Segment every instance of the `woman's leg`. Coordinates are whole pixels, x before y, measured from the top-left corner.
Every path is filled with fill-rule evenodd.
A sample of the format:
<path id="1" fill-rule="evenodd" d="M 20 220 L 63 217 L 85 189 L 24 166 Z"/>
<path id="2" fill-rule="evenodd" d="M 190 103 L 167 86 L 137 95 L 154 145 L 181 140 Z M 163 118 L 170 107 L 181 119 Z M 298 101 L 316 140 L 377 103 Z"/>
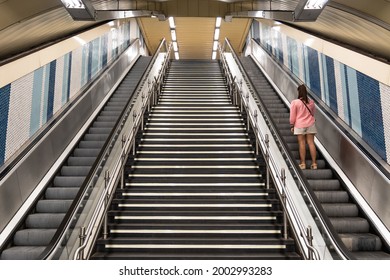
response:
<path id="1" fill-rule="evenodd" d="M 312 167 L 314 164 L 316 168 L 317 165 L 316 160 L 316 149 L 314 141 L 314 134 L 308 134 L 307 133 L 306 138 L 308 144 L 311 157 L 312 161 Z"/>
<path id="2" fill-rule="evenodd" d="M 297 134 L 299 148 L 300 164 L 305 166 L 306 160 L 305 162 L 306 154 L 306 139 L 305 135 L 301 134 L 299 134 L 298 136 Z"/>

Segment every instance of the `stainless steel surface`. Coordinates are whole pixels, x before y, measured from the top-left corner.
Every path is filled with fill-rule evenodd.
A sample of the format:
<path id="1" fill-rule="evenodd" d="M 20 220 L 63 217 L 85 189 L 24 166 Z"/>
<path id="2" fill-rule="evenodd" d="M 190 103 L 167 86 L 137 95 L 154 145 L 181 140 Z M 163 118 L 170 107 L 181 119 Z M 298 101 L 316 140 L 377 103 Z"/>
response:
<path id="1" fill-rule="evenodd" d="M 155 98 L 156 91 L 151 89 L 159 88 L 169 60 L 169 53 L 171 49 L 167 45 L 165 40 L 162 40 L 158 49 L 136 89 L 134 102 L 125 108 L 126 112 L 122 118 L 122 125 L 118 125 L 109 140 L 111 144 L 103 151 L 103 156 L 99 159 L 99 163 L 93 171 L 93 175 L 88 178 L 88 184 L 89 192 L 86 191 L 76 207 L 72 209 L 71 216 L 66 226 L 67 233 L 62 235 L 61 240 L 55 250 L 61 253 L 61 259 L 78 259 L 81 252 L 85 252 L 88 258 L 98 234 L 101 224 L 107 221 L 108 202 L 112 199 L 119 181 L 119 174 L 122 174 L 123 168 L 123 158 L 129 154 L 136 140 L 136 133 L 142 125 L 143 117 L 148 103 Z M 85 242 L 80 246 L 75 243 L 71 237 L 75 235 L 78 227 L 87 227 L 86 233 L 87 237 Z M 106 175 L 109 171 L 110 176 L 102 177 L 100 170 L 105 170 Z M 147 86 L 147 81 L 154 81 L 152 85 Z M 66 243 L 67 250 L 63 250 L 63 243 Z M 107 232 L 103 237 L 107 238 Z M 86 208 L 85 204 L 91 206 Z M 56 255 L 55 251 L 51 257 Z M 82 215 L 78 214 L 82 211 Z M 105 187 L 102 188 L 103 183 Z"/>
<path id="2" fill-rule="evenodd" d="M 57 160 L 90 116 L 99 105 L 103 99 L 115 85 L 128 67 L 134 62 L 129 59 L 132 57 L 125 52 L 110 68 L 110 70 L 100 77 L 77 102 L 73 106 L 53 127 L 37 144 L 19 164 L 13 169 L 9 173 L 0 183 L 0 194 L 4 192 L 9 195 L 0 196 L 0 205 L 7 205 L 9 202 L 9 197 L 13 197 L 15 205 L 11 206 L 5 211 L 0 211 L 0 233 L 14 215 L 21 205 L 29 196 L 51 167 Z M 13 195 L 8 194 L 12 191 Z"/>
<path id="3" fill-rule="evenodd" d="M 390 200 L 390 182 L 368 159 L 362 152 L 341 130 L 337 128 L 333 122 L 328 119 L 323 111 L 318 110 L 316 114 L 316 125 L 321 128 L 318 132 L 317 139 L 327 149 L 322 153 L 328 153 L 332 157 L 344 174 L 351 182 L 378 217 L 390 231 L 390 212 L 386 206 Z M 259 63 L 276 86 L 280 90 L 279 93 L 283 93 L 287 101 L 290 101 L 296 97 L 296 83 L 289 78 L 285 76 L 284 71 L 270 58 L 264 53 L 260 60 L 254 59 Z M 387 169 L 389 168 L 383 161 L 383 168 Z"/>
<path id="4" fill-rule="evenodd" d="M 152 0 L 117 1 L 99 0 L 90 0 L 96 10 L 114 9 L 151 10 L 162 11 L 165 15 L 184 18 L 192 17 L 201 24 L 195 24 L 192 19 L 186 24 L 178 26 L 178 35 L 179 45 L 188 46 L 195 42 L 200 44 L 186 51 L 186 55 L 190 56 L 201 55 L 211 58 L 212 41 L 214 22 L 213 18 L 219 16 L 224 17 L 231 12 L 235 13 L 270 9 L 275 10 L 294 10 L 299 0 L 257 1 L 221 1 L 212 0 L 192 1 L 172 0 L 168 1 Z M 92 21 L 73 21 L 59 0 L 44 0 L 36 1 L 14 0 L 0 3 L 0 60 L 30 49 L 37 46 L 55 41 L 90 27 L 97 23 Z M 332 0 L 326 7 L 315 23 L 293 23 L 298 27 L 330 39 L 335 39 L 340 42 L 374 55 L 389 60 L 390 56 L 388 46 L 389 39 L 390 9 L 390 4 L 382 0 L 357 0 L 353 1 L 345 0 Z M 160 39 L 164 37 L 169 38 L 170 34 L 168 24 L 157 19 L 141 18 L 144 22 L 143 31 L 147 40 L 148 48 L 153 52 L 156 48 Z M 236 51 L 241 51 L 248 30 L 245 22 L 238 22 L 243 19 L 234 18 L 229 22 L 223 22 L 221 30 L 221 38 L 227 37 L 235 42 Z M 198 25 L 204 27 L 199 30 Z M 162 26 L 159 30 L 156 26 Z"/>
<path id="5" fill-rule="evenodd" d="M 5 226 L 9 221 L 13 215 L 17 212 L 20 206 L 24 201 L 19 190 L 18 181 L 18 173 L 13 173 L 7 180 L 7 184 L 2 185 L 0 188 L 0 232 L 2 232 Z"/>
<path id="6" fill-rule="evenodd" d="M 287 219 L 289 222 L 290 228 L 295 238 L 299 250 L 304 258 L 308 259 L 312 251 L 316 259 L 332 259 L 323 237 L 316 225 L 316 247 L 309 244 L 305 234 L 305 227 L 316 224 L 310 211 L 304 202 L 301 192 L 298 186 L 299 176 L 290 169 L 291 162 L 287 163 L 286 152 L 274 136 L 270 138 L 268 135 L 273 135 L 263 115 L 258 113 L 260 108 L 255 99 L 253 93 L 253 88 L 236 55 L 228 39 L 225 39 L 224 49 L 220 49 L 221 63 L 226 74 L 227 82 L 232 90 L 233 98 L 241 107 L 248 119 L 248 128 L 252 127 L 256 139 L 256 143 L 260 145 L 261 150 L 267 161 L 267 168 L 272 175 L 274 186 L 283 207 L 284 222 L 284 234 L 287 235 Z"/>

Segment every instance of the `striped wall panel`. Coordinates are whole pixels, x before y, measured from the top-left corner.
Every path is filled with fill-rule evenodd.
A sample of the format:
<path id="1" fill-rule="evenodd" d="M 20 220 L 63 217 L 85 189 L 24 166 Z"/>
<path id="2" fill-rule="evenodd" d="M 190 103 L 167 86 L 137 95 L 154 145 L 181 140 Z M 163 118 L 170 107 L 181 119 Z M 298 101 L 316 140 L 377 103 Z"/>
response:
<path id="1" fill-rule="evenodd" d="M 93 40 L 55 60 L 16 80 L 0 89 L 0 167 L 10 158 L 56 114 L 65 105 L 81 91 L 82 87 L 95 78 L 101 70 L 129 46 L 134 39 L 139 38 L 143 42 L 141 33 L 135 20 L 131 20 L 115 28 L 111 28 L 111 31 Z"/>
<path id="2" fill-rule="evenodd" d="M 284 65 L 297 77 L 307 85 L 311 90 L 318 97 L 366 142 L 381 158 L 390 164 L 390 87 L 330 57 L 323 54 L 286 34 L 281 33 L 279 29 L 254 20 L 249 36 L 257 39 L 273 56 L 275 60 Z"/>

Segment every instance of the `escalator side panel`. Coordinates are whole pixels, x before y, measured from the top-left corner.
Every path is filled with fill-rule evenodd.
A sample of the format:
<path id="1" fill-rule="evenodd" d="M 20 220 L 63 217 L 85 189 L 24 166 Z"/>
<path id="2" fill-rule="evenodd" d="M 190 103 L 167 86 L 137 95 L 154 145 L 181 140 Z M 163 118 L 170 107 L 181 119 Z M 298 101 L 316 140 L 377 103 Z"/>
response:
<path id="1" fill-rule="evenodd" d="M 78 192 L 105 142 L 115 126 L 116 122 L 128 101 L 130 100 L 137 86 L 151 59 L 150 57 L 140 57 L 115 91 L 96 119 L 79 142 L 71 155 L 70 155 L 53 180 L 47 187 L 42 198 L 37 203 L 33 212 L 28 215 L 23 227 L 13 236 L 12 244 L 1 253 L 0 259 L 36 259 L 44 251 L 54 235 L 62 221 L 72 202 Z M 101 120 L 101 116 L 108 112 L 111 118 Z M 112 100 L 122 100 L 118 103 L 114 102 L 115 107 Z M 116 115 L 116 119 L 112 117 Z"/>
<path id="2" fill-rule="evenodd" d="M 388 250 L 382 243 L 381 239 L 376 235 L 375 231 L 369 221 L 361 212 L 343 183 L 338 177 L 320 153 L 318 153 L 318 158 L 319 166 L 318 170 L 302 170 L 311 187 L 327 214 L 333 226 L 341 239 L 354 256 L 365 259 L 369 258 L 376 259 L 390 259 L 390 255 Z M 258 97 L 263 103 L 267 109 L 273 108 L 276 110 L 269 110 L 272 119 L 277 118 L 275 124 L 298 164 L 299 160 L 299 156 L 296 136 L 292 136 L 290 131 L 286 128 L 289 123 L 289 115 L 286 111 L 287 107 L 274 89 L 252 59 L 248 57 L 240 59 L 243 65 L 256 90 Z M 306 155 L 306 167 L 311 165 L 310 154 L 307 150 Z"/>

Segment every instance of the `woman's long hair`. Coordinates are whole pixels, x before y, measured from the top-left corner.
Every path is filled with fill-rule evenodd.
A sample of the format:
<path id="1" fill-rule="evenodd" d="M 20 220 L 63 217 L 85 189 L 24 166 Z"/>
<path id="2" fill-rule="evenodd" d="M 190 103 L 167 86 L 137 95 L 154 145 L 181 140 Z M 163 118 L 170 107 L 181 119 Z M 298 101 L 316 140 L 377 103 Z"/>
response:
<path id="1" fill-rule="evenodd" d="M 306 103 L 310 102 L 309 101 L 307 96 L 308 94 L 307 95 L 307 90 L 304 84 L 300 85 L 299 85 L 297 89 L 298 89 L 298 99 L 300 99 L 304 101 Z"/>

